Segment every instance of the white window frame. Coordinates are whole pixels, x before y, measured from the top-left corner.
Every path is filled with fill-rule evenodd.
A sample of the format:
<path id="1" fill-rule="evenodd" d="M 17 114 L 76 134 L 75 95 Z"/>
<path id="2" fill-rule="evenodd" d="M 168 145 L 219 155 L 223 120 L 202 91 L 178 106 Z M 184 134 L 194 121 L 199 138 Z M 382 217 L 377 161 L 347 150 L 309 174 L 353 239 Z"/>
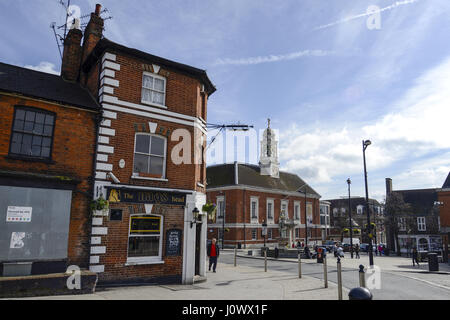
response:
<path id="1" fill-rule="evenodd" d="M 216 222 L 220 222 L 221 223 L 225 217 L 225 207 L 226 209 L 225 202 L 225 196 L 218 196 L 216 197 L 217 211 L 217 217 Z M 221 217 L 220 213 L 220 209 L 223 208 L 223 214 Z M 221 203 L 221 205 L 218 204 Z"/>
<path id="2" fill-rule="evenodd" d="M 301 221 L 301 202 L 299 201 L 294 201 L 294 217 L 293 215 L 294 221 L 295 221 L 300 223 Z M 296 217 L 296 208 L 298 208 L 298 217 Z"/>
<path id="3" fill-rule="evenodd" d="M 283 205 L 286 205 L 285 218 L 286 220 L 289 219 L 289 200 L 281 200 L 280 205 L 280 217 L 283 211 Z"/>
<path id="4" fill-rule="evenodd" d="M 274 199 L 267 199 L 266 202 L 266 222 L 269 223 L 274 223 Z M 272 216 L 273 217 L 269 218 L 269 204 L 271 204 L 271 210 Z"/>
<path id="5" fill-rule="evenodd" d="M 250 197 L 250 215 L 251 223 L 258 223 L 259 219 L 259 201 L 258 197 Z M 252 208 L 254 202 L 255 204 L 255 218 L 253 215 Z"/>
<path id="6" fill-rule="evenodd" d="M 272 240 L 273 232 L 271 228 L 266 229 L 269 230 L 267 232 L 268 238 L 266 239 L 271 240 Z"/>
<path id="7" fill-rule="evenodd" d="M 338 216 L 339 212 L 338 208 L 333 208 L 333 216 L 336 217 Z"/>
<path id="8" fill-rule="evenodd" d="M 314 212 L 313 203 L 311 202 L 307 202 L 306 205 L 306 216 L 308 221 L 308 218 L 311 218 L 311 222 L 308 222 L 307 220 L 308 225 L 313 225 L 314 217 Z M 308 208 L 312 208 L 311 209 L 310 215 L 308 212 Z"/>
<path id="9" fill-rule="evenodd" d="M 154 214 L 136 213 L 138 214 L 131 214 L 129 221 L 128 237 L 127 244 L 127 264 L 146 264 L 159 263 L 163 263 L 162 256 L 162 249 L 164 238 L 163 240 L 164 219 L 164 215 Z M 131 235 L 131 224 L 133 216 L 157 216 L 161 218 L 161 221 L 159 237 L 159 256 L 135 257 L 128 257 L 129 245 L 129 237 L 156 237 L 156 235 Z"/>
<path id="10" fill-rule="evenodd" d="M 426 231 L 426 218 L 422 216 L 423 217 L 417 217 L 417 225 L 418 231 Z"/>
<path id="11" fill-rule="evenodd" d="M 167 137 L 155 134 L 143 132 L 139 132 L 135 133 L 134 145 L 133 154 L 133 160 L 132 177 L 139 177 L 139 172 L 134 172 L 134 168 L 135 154 L 140 154 L 152 157 L 161 157 L 158 155 L 152 155 L 151 152 L 151 145 L 149 150 L 149 154 L 144 153 L 140 152 L 136 152 L 136 148 L 137 138 L 138 135 L 142 135 L 155 136 L 155 137 L 163 139 L 164 143 L 164 149 L 163 166 L 163 170 L 162 175 L 160 178 L 156 178 L 146 177 L 148 179 L 153 179 L 158 180 L 167 178 L 166 177 L 166 173 L 167 151 Z M 148 174 L 150 173 L 145 173 Z"/>
<path id="12" fill-rule="evenodd" d="M 404 217 L 399 217 L 398 223 L 399 231 L 406 231 L 406 218 Z"/>
<path id="13" fill-rule="evenodd" d="M 251 233 L 252 239 L 250 240 L 257 240 L 258 236 L 258 229 L 254 228 L 252 228 Z"/>
<path id="14" fill-rule="evenodd" d="M 144 71 L 142 76 L 141 89 L 141 103 L 143 104 L 160 107 L 167 108 L 166 105 L 166 96 L 167 92 L 166 90 L 167 84 L 167 80 L 166 78 L 156 74 L 150 72 Z M 159 91 L 154 89 L 155 88 L 148 88 L 144 87 L 144 76 L 148 76 L 159 79 L 164 81 L 164 92 Z M 163 104 L 154 103 L 154 102 L 145 101 L 143 98 L 143 93 L 144 89 L 146 89 L 154 91 L 161 93 L 163 93 Z"/>
<path id="15" fill-rule="evenodd" d="M 357 208 L 357 214 L 360 215 L 364 213 L 364 205 L 358 205 Z"/>

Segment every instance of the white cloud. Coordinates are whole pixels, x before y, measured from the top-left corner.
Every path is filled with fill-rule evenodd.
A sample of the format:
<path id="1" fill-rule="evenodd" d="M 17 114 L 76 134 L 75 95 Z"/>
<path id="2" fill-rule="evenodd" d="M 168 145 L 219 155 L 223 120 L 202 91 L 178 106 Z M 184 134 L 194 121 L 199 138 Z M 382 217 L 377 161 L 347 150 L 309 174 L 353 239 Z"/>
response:
<path id="1" fill-rule="evenodd" d="M 45 62 L 41 62 L 39 65 L 35 66 L 29 65 L 25 65 L 24 68 L 32 69 L 32 70 L 44 72 L 52 74 L 59 75 L 60 73 L 60 71 L 56 69 L 56 67 L 53 63 L 47 62 L 43 61 Z"/>
<path id="2" fill-rule="evenodd" d="M 322 183 L 331 181 L 333 177 L 345 174 L 360 173 L 362 165 L 362 139 L 369 139 L 373 142 L 366 151 L 368 167 L 373 171 L 386 168 L 397 162 L 404 163 L 405 173 L 398 178 L 407 180 L 408 170 L 411 178 L 421 174 L 425 176 L 420 180 L 416 180 L 419 184 L 426 181 L 427 172 L 439 170 L 434 176 L 445 173 L 445 163 L 439 166 L 427 159 L 434 152 L 450 149 L 450 141 L 448 131 L 448 119 L 450 119 L 450 109 L 447 104 L 450 99 L 450 57 L 443 62 L 427 72 L 417 79 L 412 87 L 399 99 L 390 103 L 388 110 L 394 110 L 368 125 L 361 125 L 354 123 L 345 127 L 329 124 L 330 129 L 316 129 L 312 131 L 292 125 L 286 129 L 281 128 L 280 151 L 280 157 L 284 164 L 284 170 L 298 172 L 301 176 L 314 183 Z M 420 168 L 407 168 L 411 161 L 422 156 Z"/>

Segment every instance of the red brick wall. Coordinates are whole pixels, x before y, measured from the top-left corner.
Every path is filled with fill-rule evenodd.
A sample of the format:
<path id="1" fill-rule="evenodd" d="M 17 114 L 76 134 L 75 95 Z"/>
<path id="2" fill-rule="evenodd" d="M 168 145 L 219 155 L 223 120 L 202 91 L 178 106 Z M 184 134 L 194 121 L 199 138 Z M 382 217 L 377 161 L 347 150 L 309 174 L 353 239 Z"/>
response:
<path id="1" fill-rule="evenodd" d="M 107 246 L 106 254 L 100 255 L 100 264 L 105 264 L 105 273 L 99 273 L 99 281 L 124 281 L 128 279 L 143 278 L 149 278 L 173 276 L 182 276 L 182 266 L 183 246 L 181 246 L 181 252 L 179 256 L 165 256 L 165 231 L 174 228 L 183 230 L 184 218 L 184 208 L 176 206 L 164 206 L 167 211 L 163 214 L 164 218 L 162 256 L 164 264 L 144 265 L 126 266 L 128 249 L 128 240 L 130 215 L 129 204 L 112 204 L 110 208 L 115 208 L 122 209 L 122 221 L 106 221 L 103 226 L 108 228 L 108 235 L 102 237 L 102 244 Z M 184 230 L 181 239 L 183 243 Z M 140 213 L 133 209 L 135 214 Z"/>
<path id="2" fill-rule="evenodd" d="M 69 263 L 82 266 L 86 266 L 89 259 L 89 234 L 90 230 L 89 207 L 92 192 L 90 184 L 93 180 L 92 169 L 95 146 L 95 123 L 94 119 L 95 113 L 73 108 L 65 107 L 40 101 L 4 95 L 0 95 L 0 151 L 0 169 L 52 175 L 73 177 L 81 181 L 75 188 L 79 191 L 89 193 L 85 194 L 73 191 L 68 247 Z M 54 163 L 32 162 L 7 158 L 9 150 L 10 139 L 15 105 L 28 106 L 43 109 L 56 113 L 52 157 Z"/>
<path id="3" fill-rule="evenodd" d="M 300 201 L 300 220 L 303 225 L 305 221 L 305 216 L 304 197 L 288 196 L 267 192 L 263 192 L 235 189 L 230 190 L 216 191 L 207 191 L 207 200 L 213 203 L 217 203 L 216 196 L 225 196 L 225 223 L 244 223 L 244 217 L 243 209 L 245 200 L 245 223 L 250 224 L 250 203 L 251 197 L 258 197 L 258 223 L 261 225 L 266 218 L 266 212 L 267 198 L 274 199 L 274 223 L 278 223 L 281 209 L 281 200 L 289 200 L 288 209 L 289 215 L 289 219 L 293 219 L 294 211 L 294 201 Z M 230 228 L 230 232 L 225 232 L 225 244 L 234 244 L 235 240 L 244 241 L 244 228 Z M 257 241 L 252 241 L 252 230 L 254 226 L 248 225 L 245 229 L 245 240 L 246 244 L 263 243 L 263 238 L 261 234 L 261 228 L 257 228 Z M 319 199 L 307 198 L 307 202 L 313 202 L 313 224 L 320 224 Z M 311 228 L 311 240 L 321 240 L 321 228 Z M 267 240 L 266 243 L 276 243 L 279 236 L 279 228 L 272 228 L 272 241 Z M 218 230 L 222 227 L 216 228 L 208 227 L 208 239 L 214 237 L 218 238 Z M 305 238 L 305 229 L 301 227 L 299 238 Z M 213 232 L 209 232 L 212 228 Z"/>
<path id="4" fill-rule="evenodd" d="M 440 221 L 441 227 L 445 227 L 450 228 L 450 191 L 441 191 L 443 192 L 438 192 L 438 201 L 442 202 L 443 204 L 440 208 Z"/>

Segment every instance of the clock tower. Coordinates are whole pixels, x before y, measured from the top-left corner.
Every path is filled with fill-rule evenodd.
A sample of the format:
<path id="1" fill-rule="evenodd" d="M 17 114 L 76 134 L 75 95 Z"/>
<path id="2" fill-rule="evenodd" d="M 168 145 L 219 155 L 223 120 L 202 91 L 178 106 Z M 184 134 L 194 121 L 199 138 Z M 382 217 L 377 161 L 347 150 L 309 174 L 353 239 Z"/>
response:
<path id="1" fill-rule="evenodd" d="M 261 151 L 259 164 L 260 168 L 260 175 L 269 175 L 274 178 L 279 178 L 279 173 L 278 150 L 278 142 L 276 139 L 275 132 L 270 127 L 270 119 L 268 119 L 268 126 L 265 130 L 263 134 L 263 138 L 261 142 Z"/>

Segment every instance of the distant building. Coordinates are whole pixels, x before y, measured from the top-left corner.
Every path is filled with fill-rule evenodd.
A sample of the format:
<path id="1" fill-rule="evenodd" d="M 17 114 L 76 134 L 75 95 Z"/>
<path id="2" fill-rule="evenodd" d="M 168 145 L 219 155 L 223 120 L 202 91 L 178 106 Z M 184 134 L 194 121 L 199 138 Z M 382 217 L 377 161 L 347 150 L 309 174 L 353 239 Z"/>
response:
<path id="1" fill-rule="evenodd" d="M 331 216 L 331 226 L 332 230 L 330 236 L 335 240 L 342 238 L 349 237 L 349 232 L 343 232 L 350 229 L 349 199 L 345 197 L 327 200 L 330 204 Z M 367 224 L 367 216 L 366 201 L 364 197 L 351 197 L 350 202 L 352 217 L 352 221 L 353 233 L 353 237 L 360 238 L 363 243 L 367 243 L 369 241 L 365 236 L 364 230 Z M 384 222 L 384 207 L 375 199 L 369 198 L 369 203 L 370 217 L 371 223 L 376 223 L 376 235 L 374 241 L 377 243 L 386 243 L 386 236 Z"/>
<path id="2" fill-rule="evenodd" d="M 207 167 L 207 201 L 217 204 L 216 220 L 208 223 L 208 239 L 215 237 L 221 242 L 224 238 L 224 246 L 233 247 L 260 247 L 264 245 L 264 241 L 272 247 L 284 243 L 290 246 L 298 241 L 312 245 L 321 241 L 323 237 L 321 221 L 319 194 L 296 174 L 280 171 L 277 153 L 277 142 L 274 131 L 269 126 L 264 132 L 261 146 L 260 165 L 255 165 L 238 163 L 218 165 Z M 267 225 L 267 234 L 265 238 L 262 234 L 262 228 L 264 221 Z M 322 209 L 326 211 L 327 203 L 322 203 Z"/>
<path id="3" fill-rule="evenodd" d="M 386 198 L 389 202 L 389 197 L 392 193 L 396 193 L 402 196 L 405 203 L 409 204 L 409 208 L 406 213 L 396 217 L 399 243 L 401 253 L 409 253 L 415 247 L 419 252 L 436 251 L 442 249 L 442 239 L 439 232 L 439 209 L 437 205 L 438 197 L 438 189 L 434 188 L 427 189 L 395 190 L 392 189 L 392 179 L 386 177 Z M 397 245 L 395 238 L 394 226 L 390 225 L 388 229 L 388 244 L 390 248 L 394 248 L 397 252 Z M 385 213 L 390 216 L 390 211 Z"/>

